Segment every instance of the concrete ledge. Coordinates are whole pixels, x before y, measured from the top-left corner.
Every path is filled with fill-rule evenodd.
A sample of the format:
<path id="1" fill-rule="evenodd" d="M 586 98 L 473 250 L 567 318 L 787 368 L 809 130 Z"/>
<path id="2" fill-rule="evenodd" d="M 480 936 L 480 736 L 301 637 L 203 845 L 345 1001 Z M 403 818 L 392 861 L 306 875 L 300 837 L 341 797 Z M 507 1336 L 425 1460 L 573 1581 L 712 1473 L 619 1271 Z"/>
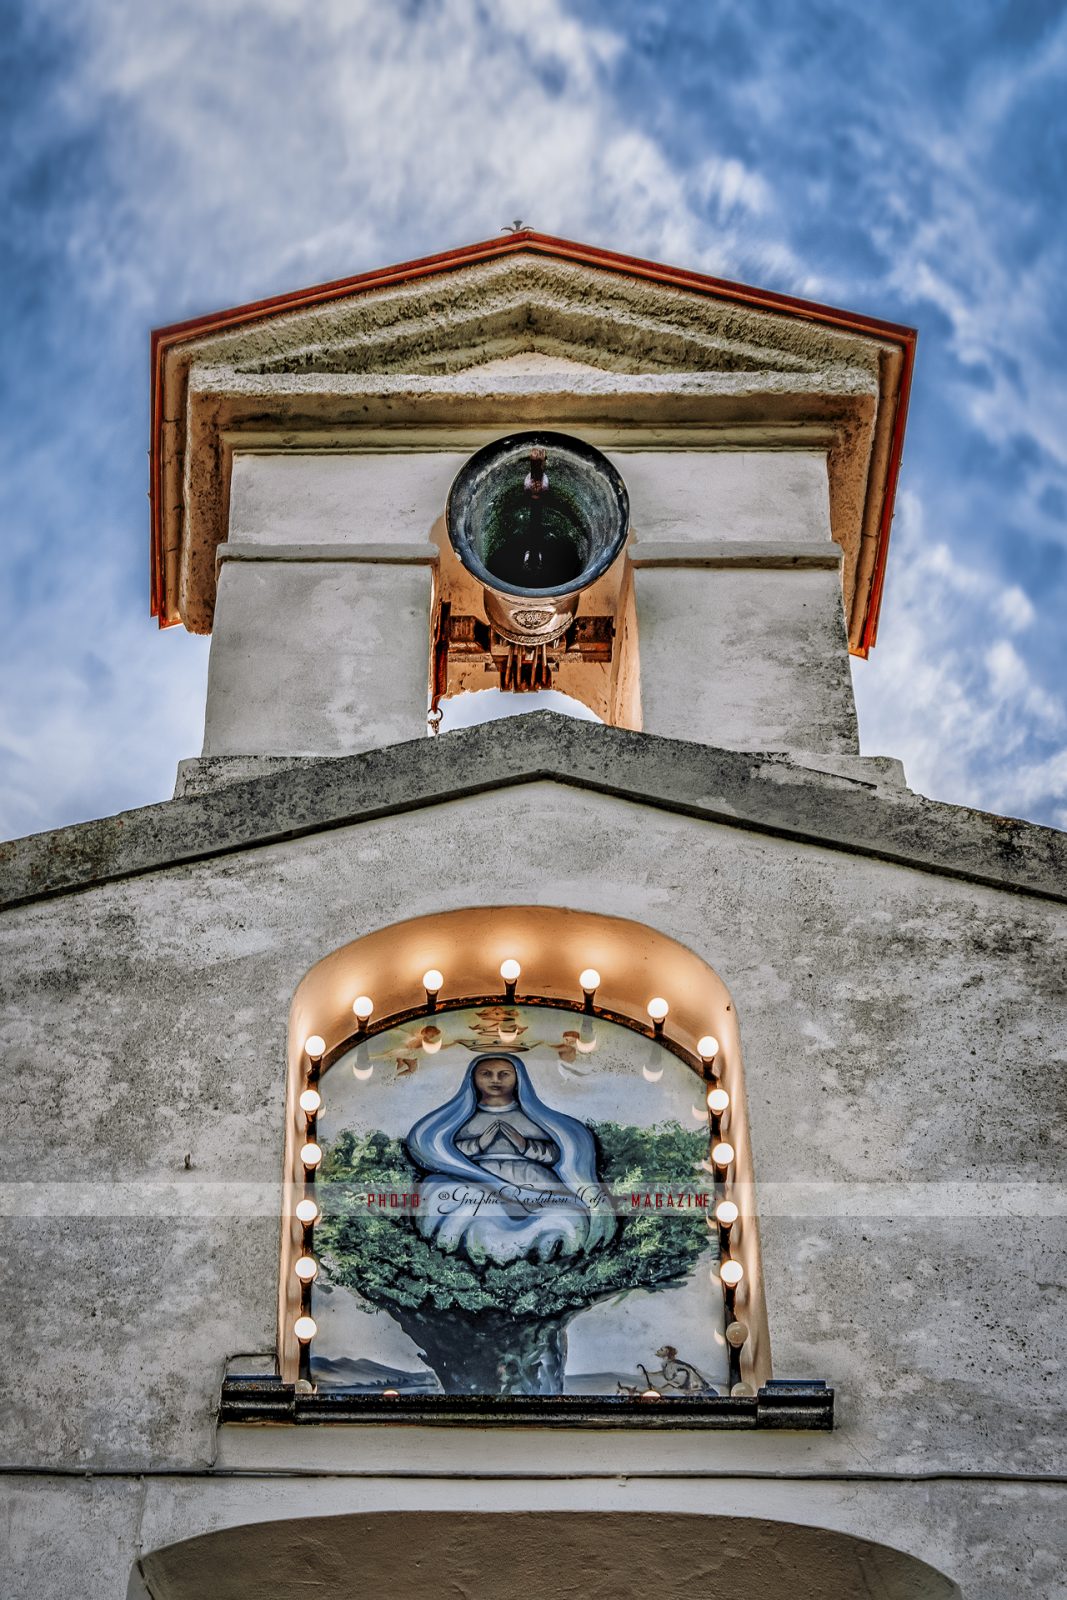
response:
<path id="1" fill-rule="evenodd" d="M 211 793 L 224 785 L 255 780 L 311 762 L 319 758 L 303 756 L 205 756 L 184 758 L 178 764 L 175 786 L 172 798 L 177 799 Z"/>
<path id="2" fill-rule="evenodd" d="M 225 561 L 297 562 L 364 562 L 399 564 L 433 564 L 439 560 L 440 553 L 437 547 L 429 543 L 417 542 L 393 543 L 261 544 L 225 542 L 216 548 L 216 566 Z"/>
<path id="3" fill-rule="evenodd" d="M 803 548 L 792 542 L 776 541 L 662 541 L 641 539 L 632 544 L 628 552 L 631 565 L 636 568 L 657 567 L 699 567 L 703 568 L 752 567 L 794 569 L 836 569 L 843 564 L 843 550 L 835 544 L 817 548 Z"/>
<path id="4" fill-rule="evenodd" d="M 205 756 L 187 758 L 179 762 L 173 799 L 210 794 L 225 786 L 261 778 L 286 769 L 314 765 L 324 758 L 305 756 Z M 843 778 L 872 790 L 886 789 L 906 793 L 907 788 L 903 764 L 896 758 L 790 752 L 786 755 L 787 771 L 802 768 Z M 752 758 L 758 763 L 768 762 L 767 773 L 773 777 L 779 773 L 782 753 L 760 753 Z"/>
<path id="5" fill-rule="evenodd" d="M 1067 833 L 869 786 L 849 778 L 804 768 L 783 755 L 726 751 L 539 712 L 346 757 L 308 761 L 251 781 L 0 845 L 0 907 L 11 907 L 125 878 L 515 785 L 547 780 L 714 822 L 876 858 L 1013 892 L 1067 901 Z"/>

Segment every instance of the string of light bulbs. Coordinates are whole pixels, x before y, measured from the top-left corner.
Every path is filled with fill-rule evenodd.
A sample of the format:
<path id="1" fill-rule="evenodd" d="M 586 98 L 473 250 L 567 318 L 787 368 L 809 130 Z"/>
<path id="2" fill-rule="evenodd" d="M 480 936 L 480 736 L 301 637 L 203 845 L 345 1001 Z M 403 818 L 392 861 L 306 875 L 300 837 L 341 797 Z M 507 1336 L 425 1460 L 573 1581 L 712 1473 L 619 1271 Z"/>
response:
<path id="1" fill-rule="evenodd" d="M 707 1088 L 706 1099 L 709 1127 L 709 1160 L 714 1176 L 715 1205 L 709 1222 L 718 1230 L 719 1262 L 715 1273 L 722 1287 L 726 1321 L 725 1335 L 729 1350 L 729 1379 L 731 1395 L 752 1395 L 752 1387 L 740 1379 L 740 1353 L 749 1331 L 736 1314 L 736 1294 L 745 1277 L 743 1265 L 730 1250 L 740 1210 L 728 1193 L 735 1156 L 734 1146 L 723 1135 L 723 1124 L 730 1114 L 731 1098 L 719 1076 L 720 1048 L 717 1038 L 706 1034 L 696 1046 Z M 316 1178 L 324 1154 L 317 1140 L 317 1120 L 323 1104 L 319 1084 L 328 1045 L 323 1037 L 314 1033 L 303 1041 L 304 1086 L 297 1100 L 302 1136 L 299 1158 L 303 1171 L 303 1194 L 294 1211 L 301 1230 L 301 1246 L 292 1270 L 299 1284 L 299 1309 L 292 1326 L 299 1348 L 299 1379 L 311 1382 L 311 1343 L 319 1329 L 312 1313 L 312 1291 L 320 1266 L 314 1251 L 314 1228 L 322 1215 L 316 1195 Z M 577 981 L 582 994 L 581 1010 L 634 1026 L 632 1019 L 597 1009 L 596 1000 L 602 976 L 590 966 L 581 972 Z M 665 1025 L 670 1009 L 667 999 L 654 995 L 645 1006 L 653 1038 L 691 1060 L 687 1053 L 665 1038 Z M 375 1011 L 372 997 L 361 993 L 352 1003 L 356 1040 L 365 1040 Z M 422 976 L 426 1013 L 436 1012 L 446 982 L 441 970 L 430 968 Z M 522 968 L 517 958 L 506 958 L 499 966 L 506 1002 L 514 1004 Z M 384 1017 L 374 1026 L 375 1033 L 394 1025 L 398 1018 Z M 636 1397 L 643 1400 L 664 1398 L 652 1388 Z M 481 997 L 466 997 L 447 1002 L 453 1007 Z M 538 996 L 528 998 L 547 1003 L 568 1004 Z M 347 1046 L 347 1039 L 329 1053 L 333 1057 Z M 399 1397 L 396 1390 L 386 1390 L 384 1397 Z"/>

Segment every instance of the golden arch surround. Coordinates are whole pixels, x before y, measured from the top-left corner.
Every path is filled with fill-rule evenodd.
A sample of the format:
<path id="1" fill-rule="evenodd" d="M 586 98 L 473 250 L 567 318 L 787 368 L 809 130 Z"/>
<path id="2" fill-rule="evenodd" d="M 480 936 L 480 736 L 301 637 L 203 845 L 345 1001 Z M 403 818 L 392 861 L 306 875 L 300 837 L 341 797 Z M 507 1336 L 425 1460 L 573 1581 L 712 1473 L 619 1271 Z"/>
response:
<path id="1" fill-rule="evenodd" d="M 371 932 L 333 951 L 310 969 L 296 989 L 289 1018 L 287 1104 L 284 1169 L 286 1176 L 278 1314 L 279 1372 L 284 1382 L 296 1381 L 300 1349 L 292 1328 L 301 1299 L 293 1268 L 304 1236 L 294 1208 L 304 1192 L 300 1151 L 307 1121 L 297 1102 L 307 1082 L 306 1038 L 317 1034 L 325 1040 L 324 1069 L 360 1039 L 393 1026 L 406 1013 L 427 1008 L 422 973 L 435 968 L 444 975 L 440 1005 L 502 994 L 501 962 L 515 958 L 522 968 L 518 997 L 523 1001 L 583 1008 L 579 973 L 593 967 L 602 977 L 595 998 L 598 1011 L 651 1037 L 654 1032 L 646 1010 L 650 998 L 662 995 L 671 1007 L 659 1042 L 700 1075 L 699 1039 L 711 1033 L 720 1043 L 716 1072 L 731 1098 L 728 1138 L 735 1150 L 730 1194 L 741 1210 L 731 1241 L 731 1252 L 744 1268 L 745 1276 L 736 1294 L 736 1314 L 750 1330 L 741 1355 L 741 1378 L 756 1390 L 771 1377 L 770 1344 L 760 1266 L 758 1230 L 738 1022 L 731 995 L 719 975 L 695 952 L 648 925 L 598 913 L 543 906 L 480 906 L 431 914 Z M 372 997 L 375 1010 L 364 1030 L 356 1026 L 351 1004 L 361 994 Z"/>

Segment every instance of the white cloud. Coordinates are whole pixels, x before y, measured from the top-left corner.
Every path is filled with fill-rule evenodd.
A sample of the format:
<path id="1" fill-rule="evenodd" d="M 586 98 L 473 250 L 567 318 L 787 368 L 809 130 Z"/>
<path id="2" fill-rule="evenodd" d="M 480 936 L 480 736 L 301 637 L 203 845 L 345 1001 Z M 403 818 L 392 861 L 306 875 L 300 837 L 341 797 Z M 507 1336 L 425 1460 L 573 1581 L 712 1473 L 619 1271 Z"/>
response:
<path id="1" fill-rule="evenodd" d="M 736 207 L 756 216 L 766 214 L 771 208 L 772 196 L 770 188 L 760 175 L 735 158 L 708 157 L 698 168 L 695 177 L 695 184 L 707 202 L 717 204 L 727 213 Z"/>
<path id="2" fill-rule="evenodd" d="M 1012 644 L 1006 640 L 995 641 L 986 653 L 986 664 L 993 696 L 996 700 L 1007 701 L 1017 697 L 1026 690 L 1028 682 L 1027 668 Z"/>
<path id="3" fill-rule="evenodd" d="M 580 22 L 561 0 L 512 0 L 487 8 L 471 0 L 440 0 L 399 12 L 368 0 L 332 0 L 309 11 L 286 0 L 261 0 L 254 6 L 194 0 L 173 8 L 146 7 L 141 0 L 111 0 L 107 7 L 82 3 L 81 69 L 68 95 L 68 109 L 88 127 L 108 116 L 114 125 L 108 191 L 87 195 L 69 253 L 98 280 L 103 296 L 133 295 L 135 304 L 154 306 L 168 277 L 175 304 L 217 282 L 233 297 L 300 282 L 304 274 L 340 274 L 395 258 L 398 238 L 427 251 L 493 234 L 515 215 L 537 228 L 721 272 L 736 272 L 742 260 L 770 260 L 794 287 L 804 274 L 773 218 L 773 194 L 765 179 L 736 157 L 703 149 L 691 169 L 678 164 L 628 116 L 612 92 L 609 70 L 626 43 L 623 34 Z M 754 215 L 770 221 L 755 238 L 746 223 Z"/>
<path id="4" fill-rule="evenodd" d="M 1020 632 L 1030 627 L 1036 616 L 1035 609 L 1024 591 L 1016 585 L 1011 585 L 998 596 L 996 604 L 1001 622 L 1012 632 Z"/>
<path id="5" fill-rule="evenodd" d="M 899 495 L 888 590 L 878 645 L 869 662 L 854 664 L 863 753 L 895 755 L 903 759 L 910 787 L 939 798 L 1014 815 L 1049 809 L 1049 800 L 1067 792 L 1067 744 L 1042 761 L 1029 759 L 1026 752 L 1062 739 L 1066 720 L 1062 706 L 1035 681 L 1031 669 L 1010 638 L 990 636 L 1004 609 L 1005 591 L 993 574 L 957 560 L 944 543 L 930 543 L 922 503 L 914 490 Z M 1008 600 L 1008 611 L 1026 624 L 1030 618 L 1016 600 Z"/>
<path id="6" fill-rule="evenodd" d="M 92 581 L 60 602 L 43 623 L 17 643 L 9 642 L 4 676 L 18 688 L 0 704 L 0 837 L 14 837 L 168 798 L 174 787 L 177 759 L 198 754 L 202 745 L 208 641 L 172 628 L 161 635 L 146 615 L 132 615 L 100 590 L 106 586 Z"/>

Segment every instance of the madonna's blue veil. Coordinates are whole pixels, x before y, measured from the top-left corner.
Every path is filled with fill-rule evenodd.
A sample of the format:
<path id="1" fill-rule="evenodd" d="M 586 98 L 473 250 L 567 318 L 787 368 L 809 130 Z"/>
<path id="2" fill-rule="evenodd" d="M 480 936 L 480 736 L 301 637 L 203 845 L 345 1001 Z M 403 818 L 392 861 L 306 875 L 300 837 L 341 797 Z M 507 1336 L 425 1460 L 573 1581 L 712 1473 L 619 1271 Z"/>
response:
<path id="1" fill-rule="evenodd" d="M 554 1218 L 567 1254 L 602 1243 L 615 1233 L 615 1217 L 601 1190 L 596 1165 L 596 1147 L 592 1134 L 583 1123 L 547 1105 L 536 1093 L 523 1059 L 504 1050 L 485 1051 L 471 1060 L 459 1090 L 451 1099 L 416 1122 L 407 1135 L 406 1146 L 413 1161 L 426 1175 L 425 1187 L 437 1189 L 443 1182 L 502 1195 L 514 1192 L 515 1186 L 483 1168 L 459 1151 L 455 1141 L 459 1132 L 479 1107 L 473 1079 L 476 1068 L 484 1060 L 507 1060 L 516 1073 L 516 1098 L 519 1106 L 556 1144 L 561 1154 L 552 1167 L 566 1208 Z M 511 1244 L 518 1245 L 520 1234 L 543 1234 L 547 1215 L 537 1227 L 537 1217 L 511 1217 L 497 1209 L 492 1228 L 516 1235 Z M 419 1226 L 432 1227 L 430 1218 L 423 1216 Z M 466 1227 L 479 1226 L 477 1216 Z"/>

